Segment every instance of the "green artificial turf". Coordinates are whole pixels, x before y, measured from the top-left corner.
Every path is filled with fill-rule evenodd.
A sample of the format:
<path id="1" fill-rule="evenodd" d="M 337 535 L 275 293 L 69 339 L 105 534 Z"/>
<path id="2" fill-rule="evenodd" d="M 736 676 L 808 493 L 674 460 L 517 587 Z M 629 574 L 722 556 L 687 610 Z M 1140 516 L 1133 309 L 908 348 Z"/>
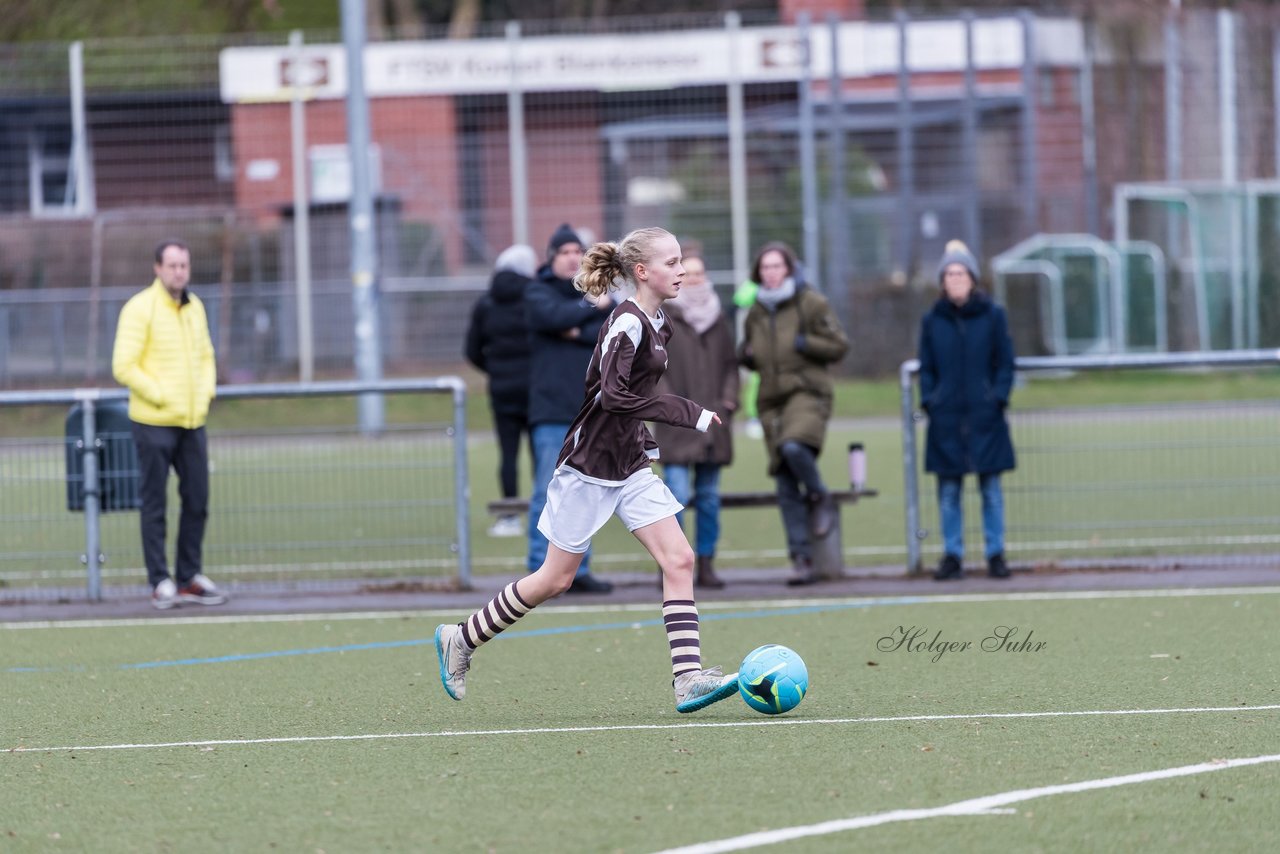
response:
<path id="1" fill-rule="evenodd" d="M 5 698 L 0 740 L 0 763 L 0 847 L 7 851 L 421 850 L 444 851 L 652 851 L 749 833 L 906 809 L 928 809 L 976 797 L 1227 759 L 1280 754 L 1279 711 L 1252 708 L 1280 704 L 1280 649 L 1269 642 L 1280 593 L 1268 590 L 1217 595 L 1115 594 L 1104 598 L 920 597 L 768 607 L 739 602 L 703 607 L 703 661 L 730 666 L 760 642 L 786 643 L 805 657 L 811 676 L 810 694 L 794 712 L 776 719 L 757 715 L 735 697 L 693 716 L 675 714 L 657 606 L 635 610 L 538 610 L 477 655 L 465 703 L 444 696 L 429 639 L 438 617 L 215 623 L 183 621 L 90 628 L 0 629 L 0 695 Z M 1273 819 L 1280 766 L 1275 763 L 1015 803 L 1008 814 L 925 818 L 788 842 L 785 850 L 1273 850 L 1280 841 Z M 943 654 L 890 648 L 901 627 L 976 646 Z M 1043 648 L 985 653 L 976 647 L 999 626 L 1015 626 Z M 44 750 L 38 748 L 254 739 L 299 739 L 295 741 L 91 750 Z M 1238 710 L 1116 715 L 1055 713 L 1223 708 Z M 1056 714 L 1039 717 L 981 717 L 1021 712 Z"/>

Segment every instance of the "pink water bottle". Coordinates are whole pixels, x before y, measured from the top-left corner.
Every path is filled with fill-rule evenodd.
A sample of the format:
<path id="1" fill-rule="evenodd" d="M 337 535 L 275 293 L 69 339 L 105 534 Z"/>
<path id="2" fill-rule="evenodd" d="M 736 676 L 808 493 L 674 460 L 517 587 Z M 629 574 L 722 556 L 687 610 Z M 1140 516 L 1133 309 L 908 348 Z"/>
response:
<path id="1" fill-rule="evenodd" d="M 866 485 L 866 458 L 863 443 L 851 443 L 848 447 L 849 474 L 851 487 L 855 492 L 861 491 Z"/>

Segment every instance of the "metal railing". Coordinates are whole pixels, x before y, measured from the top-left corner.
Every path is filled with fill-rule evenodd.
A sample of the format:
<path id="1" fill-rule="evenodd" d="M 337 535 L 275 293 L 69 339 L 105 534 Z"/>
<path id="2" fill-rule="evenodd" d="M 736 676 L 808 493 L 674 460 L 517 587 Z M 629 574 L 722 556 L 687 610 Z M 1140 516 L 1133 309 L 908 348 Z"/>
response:
<path id="1" fill-rule="evenodd" d="M 268 571 L 327 569 L 358 575 L 362 562 L 399 572 L 427 565 L 420 555 L 425 546 L 443 547 L 448 557 L 433 563 L 443 566 L 456 563 L 456 584 L 470 586 L 471 556 L 464 381 L 456 376 L 434 378 L 219 386 L 218 401 L 395 395 L 418 393 L 451 395 L 452 415 L 448 422 L 435 425 L 391 425 L 378 435 L 361 435 L 354 426 L 318 427 L 296 425 L 287 432 L 212 435 L 210 446 L 211 488 L 216 499 L 221 484 L 238 484 L 224 513 L 239 526 L 214 553 L 222 555 L 270 554 Z M 103 479 L 98 457 L 109 440 L 98 428 L 96 414 L 103 403 L 128 399 L 126 389 L 89 388 L 0 393 L 0 407 L 77 405 L 81 421 L 80 435 L 39 442 L 31 454 L 10 441 L 0 448 L 0 482 L 9 481 L 7 508 L 0 511 L 0 527 L 10 531 L 3 551 L 25 568 L 22 578 L 66 577 L 65 571 L 47 569 L 64 558 L 65 523 L 47 535 L 26 535 L 50 520 L 49 497 L 62 494 L 62 478 L 56 475 L 65 446 L 68 470 L 75 454 L 80 460 L 78 477 L 67 471 L 69 492 L 82 488 L 84 551 L 79 560 L 86 566 L 88 599 L 102 599 L 103 553 Z M 338 540 L 334 520 L 356 515 L 363 503 L 368 513 L 351 542 Z M 413 435 L 441 434 L 452 448 L 448 457 L 423 452 L 423 443 Z M 436 507 L 448 508 L 433 519 L 414 518 L 413 513 Z M 14 577 L 0 569 L 0 587 L 13 586 Z M 405 535 L 404 527 L 427 526 L 431 532 Z M 381 548 L 401 559 L 379 560 L 375 551 Z M 206 566 L 211 566 L 209 542 L 206 538 Z M 436 473 L 451 468 L 448 482 Z M 366 535 L 364 527 L 379 529 Z"/>
<path id="2" fill-rule="evenodd" d="M 1074 410 L 1018 411 L 1015 394 L 1009 418 L 1020 467 L 1005 480 L 1007 539 L 1016 556 L 1040 561 L 1059 554 L 1102 562 L 1130 556 L 1158 558 L 1195 556 L 1217 562 L 1280 552 L 1280 536 L 1274 508 L 1280 497 L 1280 432 L 1276 428 L 1280 401 L 1137 404 Z M 1015 369 L 1022 375 L 1048 372 L 1195 369 L 1216 370 L 1280 366 L 1280 349 L 1162 354 L 1018 358 Z M 902 363 L 899 374 L 907 572 L 922 572 L 924 547 L 931 534 L 922 514 L 918 429 L 925 416 L 915 405 L 915 382 L 920 365 L 914 358 Z M 966 534 L 977 534 L 977 527 L 966 527 Z"/>

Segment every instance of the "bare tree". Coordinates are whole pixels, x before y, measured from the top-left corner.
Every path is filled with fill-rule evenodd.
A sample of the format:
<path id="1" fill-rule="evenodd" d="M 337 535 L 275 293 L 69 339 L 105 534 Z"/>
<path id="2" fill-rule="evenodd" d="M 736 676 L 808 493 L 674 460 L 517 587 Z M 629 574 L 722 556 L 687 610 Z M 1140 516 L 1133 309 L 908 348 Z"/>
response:
<path id="1" fill-rule="evenodd" d="M 391 0 L 395 20 L 394 23 L 396 31 L 401 37 L 420 37 L 425 34 L 425 19 L 415 0 Z"/>
<path id="2" fill-rule="evenodd" d="M 484 12 L 482 0 L 455 0 L 450 20 L 448 33 L 450 38 L 459 39 L 469 38 L 474 35 L 477 26 Z"/>
<path id="3" fill-rule="evenodd" d="M 367 37 L 372 40 L 379 40 L 385 37 L 387 26 L 387 19 L 385 6 L 382 0 L 366 0 L 365 7 Z"/>

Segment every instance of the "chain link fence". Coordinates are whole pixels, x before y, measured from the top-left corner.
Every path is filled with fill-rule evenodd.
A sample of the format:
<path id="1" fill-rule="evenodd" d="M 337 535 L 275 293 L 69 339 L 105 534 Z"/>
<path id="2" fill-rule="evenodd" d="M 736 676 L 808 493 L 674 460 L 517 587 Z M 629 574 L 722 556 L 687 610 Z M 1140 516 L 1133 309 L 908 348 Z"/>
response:
<path id="1" fill-rule="evenodd" d="M 364 583 L 422 584 L 447 587 L 469 584 L 471 568 L 465 425 L 465 386 L 459 378 L 219 387 L 219 407 L 243 400 L 292 401 L 294 418 L 284 424 L 210 432 L 210 513 L 204 548 L 205 572 L 232 588 L 251 582 L 289 589 L 321 589 L 331 581 L 357 579 Z M 87 575 L 90 599 L 101 598 L 103 586 L 137 585 L 146 577 L 141 551 L 133 442 L 122 407 L 125 392 L 89 390 L 71 392 L 0 393 L 0 407 L 19 408 L 16 418 L 37 417 L 37 408 L 75 406 L 63 437 L 0 438 L 0 599 L 79 596 Z M 377 436 L 363 433 L 350 417 L 352 397 L 373 392 L 390 395 L 417 394 L 448 395 L 452 400 L 439 421 L 388 424 Z M 302 399 L 342 399 L 344 417 L 323 409 L 324 418 L 308 421 Z M 179 505 L 176 481 L 170 478 L 168 529 L 176 531 Z M 85 407 L 94 407 L 96 428 L 86 434 Z M 85 457 L 97 455 L 92 474 Z"/>
<path id="2" fill-rule="evenodd" d="M 410 40 L 373 41 L 366 49 L 378 265 L 384 322 L 401 319 L 412 333 L 386 332 L 387 369 L 431 373 L 459 360 L 462 310 L 485 288 L 492 259 L 514 241 L 541 249 L 557 224 L 568 221 L 592 238 L 613 238 L 638 225 L 662 224 L 702 252 L 726 292 L 745 276 L 754 249 L 770 238 L 792 242 L 859 342 L 846 367 L 857 373 L 888 374 L 910 353 L 916 308 L 933 294 L 934 265 L 946 240 L 960 236 L 986 260 L 1041 232 L 1154 243 L 1163 259 L 1170 350 L 1276 344 L 1273 198 L 1265 193 L 1236 219 L 1207 212 L 1188 225 L 1184 205 L 1116 200 L 1117 187 L 1265 181 L 1276 177 L 1276 11 L 1270 4 L 1242 3 L 1229 12 L 1173 8 L 1081 19 L 1024 13 L 777 22 L 729 15 L 622 19 L 579 27 L 564 21 L 485 27 L 465 41 L 432 31 Z M 90 41 L 74 45 L 9 45 L 0 49 L 7 72 L 0 84 L 0 359 L 9 387 L 96 382 L 113 332 L 107 294 L 146 285 L 155 241 L 176 232 L 192 245 L 194 287 L 218 301 L 219 358 L 245 379 L 297 377 L 310 357 L 325 375 L 348 375 L 353 353 L 339 327 L 352 321 L 342 293 L 350 279 L 345 56 L 338 33 L 286 36 Z M 1025 300 L 1013 320 L 1027 331 L 1026 354 L 1056 352 L 1055 330 L 1108 342 L 1095 324 L 1097 277 L 1127 278 L 1089 261 L 1063 267 L 1063 306 Z M 1142 272 L 1131 311 L 1153 312 L 1154 273 Z M 314 302 L 313 355 L 298 342 L 303 305 Z M 1134 346 L 1152 346 L 1149 318 L 1132 320 Z"/>
<path id="3" fill-rule="evenodd" d="M 1017 392 L 1008 416 L 1019 465 L 1003 478 L 1007 552 L 1012 562 L 1080 567 L 1185 565 L 1199 562 L 1211 566 L 1280 562 L 1280 535 L 1272 509 L 1280 495 L 1280 404 L 1273 400 L 1147 404 L 1064 410 L 1022 410 L 1016 405 Z M 943 555 L 934 477 L 923 473 L 925 418 L 915 407 L 915 380 L 919 367 L 913 359 L 901 368 L 908 567 L 917 572 Z M 1232 370 L 1277 366 L 1278 351 L 1243 351 L 1235 353 L 1017 359 L 1017 370 L 1025 377 L 1068 371 Z M 983 555 L 982 515 L 975 477 L 968 477 L 963 497 L 964 537 L 970 562 Z"/>

